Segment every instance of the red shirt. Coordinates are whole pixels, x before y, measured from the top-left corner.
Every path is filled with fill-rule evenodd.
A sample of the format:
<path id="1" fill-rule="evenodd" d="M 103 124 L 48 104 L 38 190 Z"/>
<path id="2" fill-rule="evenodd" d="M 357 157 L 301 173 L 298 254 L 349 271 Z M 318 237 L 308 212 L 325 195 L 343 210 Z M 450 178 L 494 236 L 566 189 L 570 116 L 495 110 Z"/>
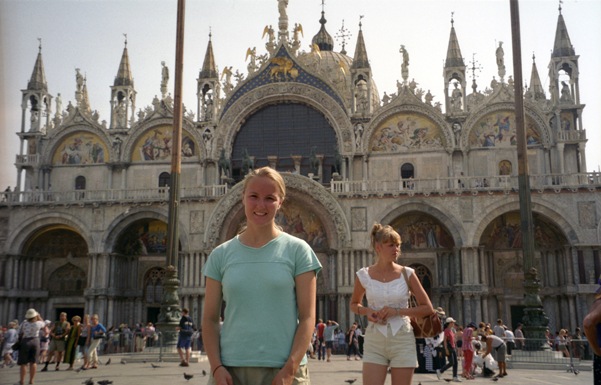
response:
<path id="1" fill-rule="evenodd" d="M 455 341 L 455 335 L 454 331 L 450 328 L 446 328 L 444 331 L 444 336 L 447 342 L 446 342 L 450 347 L 454 349 L 456 348 Z"/>
<path id="2" fill-rule="evenodd" d="M 326 324 L 322 322 L 317 325 L 317 337 L 321 339 L 323 339 L 324 335 L 324 331 L 326 326 Z"/>

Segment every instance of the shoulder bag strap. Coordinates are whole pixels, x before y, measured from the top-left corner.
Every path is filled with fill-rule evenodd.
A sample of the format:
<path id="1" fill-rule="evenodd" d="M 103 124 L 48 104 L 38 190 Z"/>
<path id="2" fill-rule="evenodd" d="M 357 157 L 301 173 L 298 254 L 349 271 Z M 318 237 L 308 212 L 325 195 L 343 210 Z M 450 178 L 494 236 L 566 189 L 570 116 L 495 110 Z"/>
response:
<path id="1" fill-rule="evenodd" d="M 405 267 L 403 265 L 402 270 L 402 274 L 407 284 L 409 291 L 409 307 L 413 307 L 417 306 L 417 302 L 413 295 L 412 295 L 410 283 Z"/>

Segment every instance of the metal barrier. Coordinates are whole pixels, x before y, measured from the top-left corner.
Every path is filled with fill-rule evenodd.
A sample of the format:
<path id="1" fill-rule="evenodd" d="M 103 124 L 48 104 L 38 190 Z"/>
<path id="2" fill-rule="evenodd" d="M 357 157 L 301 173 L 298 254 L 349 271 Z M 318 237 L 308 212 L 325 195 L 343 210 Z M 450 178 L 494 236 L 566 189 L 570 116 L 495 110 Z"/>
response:
<path id="1" fill-rule="evenodd" d="M 589 367 L 592 359 L 591 353 L 586 340 L 576 340 L 568 341 L 565 352 L 554 346 L 554 341 L 543 340 L 527 339 L 525 345 L 518 344 L 507 357 L 509 367 L 513 367 L 517 364 L 526 364 L 531 368 L 533 364 L 540 365 L 551 366 L 557 369 L 562 369 L 579 368 L 586 361 L 586 365 Z M 544 346 L 548 349 L 528 349 L 528 346 Z M 537 343 L 532 344 L 533 341 Z"/>
<path id="2" fill-rule="evenodd" d="M 115 354 L 120 355 L 126 354 L 132 358 L 136 356 L 153 356 L 149 360 L 158 361 L 162 361 L 167 354 L 175 352 L 175 344 L 165 345 L 164 334 L 157 329 L 151 336 L 143 332 L 133 332 L 129 331 L 121 332 L 107 333 L 107 338 L 102 341 L 98 348 L 98 355 L 111 355 Z M 201 337 L 200 332 L 196 331 L 192 338 L 192 352 L 202 354 L 204 348 Z"/>

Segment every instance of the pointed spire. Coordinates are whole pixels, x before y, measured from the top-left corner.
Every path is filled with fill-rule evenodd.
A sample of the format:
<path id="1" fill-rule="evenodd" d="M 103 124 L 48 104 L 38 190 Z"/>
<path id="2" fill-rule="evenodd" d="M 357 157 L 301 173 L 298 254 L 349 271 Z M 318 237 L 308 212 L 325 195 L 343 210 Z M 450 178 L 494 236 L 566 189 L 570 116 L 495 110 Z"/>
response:
<path id="1" fill-rule="evenodd" d="M 88 93 L 87 88 L 87 76 L 84 77 L 83 87 L 82 85 L 81 99 L 79 103 L 77 104 L 81 111 L 90 112 L 90 106 Z"/>
<path id="2" fill-rule="evenodd" d="M 461 67 L 465 66 L 457 37 L 454 27 L 454 21 L 452 15 L 451 22 L 451 26 L 452 24 L 447 52 L 447 56 L 445 62 L 445 67 Z"/>
<path id="3" fill-rule="evenodd" d="M 363 36 L 361 18 L 364 16 L 360 16 L 359 30 L 352 67 L 353 68 L 370 68 L 370 66 L 368 58 L 365 44 Z"/>
<path id="4" fill-rule="evenodd" d="M 117 76 L 115 77 L 114 86 L 133 86 L 133 78 L 131 73 L 128 54 L 127 45 L 127 34 L 124 34 L 125 38 L 125 44 Z"/>
<path id="5" fill-rule="evenodd" d="M 209 40 L 204 59 L 203 65 L 199 75 L 199 79 L 215 78 L 219 78 L 216 68 L 212 44 L 212 33 L 209 33 Z"/>
<path id="6" fill-rule="evenodd" d="M 34 67 L 31 77 L 28 83 L 27 90 L 34 90 L 43 91 L 47 92 L 48 88 L 47 85 L 41 51 L 42 49 L 41 38 L 38 38 L 39 44 L 39 50 Z"/>
<path id="7" fill-rule="evenodd" d="M 559 8 L 559 13 L 556 31 L 555 38 L 554 46 L 552 56 L 553 57 L 575 56 L 575 51 L 571 43 L 565 22 L 562 14 L 561 13 L 561 2 Z"/>
<path id="8" fill-rule="evenodd" d="M 320 51 L 333 51 L 333 39 L 330 34 L 326 31 L 325 26 L 326 23 L 324 5 L 322 0 L 322 9 L 320 22 L 321 26 L 320 31 L 314 36 L 312 40 L 312 44 L 316 44 L 319 47 Z"/>
<path id="9" fill-rule="evenodd" d="M 535 61 L 535 56 L 533 53 L 532 59 L 533 61 L 531 75 L 530 90 L 535 100 L 541 100 L 546 99 L 546 96 L 540 78 Z"/>

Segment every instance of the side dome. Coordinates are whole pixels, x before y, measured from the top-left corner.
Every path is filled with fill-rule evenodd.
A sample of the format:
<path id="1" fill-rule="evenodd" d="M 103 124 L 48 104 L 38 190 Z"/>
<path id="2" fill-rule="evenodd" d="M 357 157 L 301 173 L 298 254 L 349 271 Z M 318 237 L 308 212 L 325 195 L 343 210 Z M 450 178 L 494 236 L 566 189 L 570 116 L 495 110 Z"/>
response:
<path id="1" fill-rule="evenodd" d="M 298 59 L 301 64 L 310 71 L 324 80 L 332 84 L 336 90 L 343 99 L 347 107 L 352 105 L 353 86 L 352 81 L 351 70 L 353 59 L 345 54 L 332 51 L 314 51 L 310 52 L 303 52 L 299 54 Z M 376 85 L 372 77 L 371 81 L 372 95 L 372 105 L 379 106 L 379 93 Z"/>

